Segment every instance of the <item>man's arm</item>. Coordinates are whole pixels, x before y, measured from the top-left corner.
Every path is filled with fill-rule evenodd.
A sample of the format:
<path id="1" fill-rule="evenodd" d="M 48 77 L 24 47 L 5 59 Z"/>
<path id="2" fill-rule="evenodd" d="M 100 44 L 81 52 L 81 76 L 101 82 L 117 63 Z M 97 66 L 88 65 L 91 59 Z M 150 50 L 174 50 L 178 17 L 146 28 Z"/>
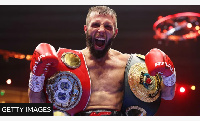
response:
<path id="1" fill-rule="evenodd" d="M 161 97 L 166 100 L 172 100 L 174 98 L 175 92 L 176 73 L 173 63 L 169 57 L 162 51 L 158 49 L 154 48 L 147 53 L 145 57 L 145 62 L 147 66 L 148 71 L 151 76 L 156 76 L 154 75 L 158 74 L 162 77 L 163 81 L 161 83 Z"/>
<path id="2" fill-rule="evenodd" d="M 46 102 L 45 97 L 43 90 L 44 83 L 46 74 L 49 72 L 49 67 L 53 67 L 57 66 L 58 62 L 57 54 L 55 48 L 49 44 L 45 43 L 40 43 L 36 48 L 33 54 L 32 59 L 30 64 L 30 68 L 31 72 L 30 71 L 29 87 L 28 92 L 29 98 L 29 102 L 32 103 L 44 103 Z"/>
<path id="3" fill-rule="evenodd" d="M 43 91 L 37 92 L 33 92 L 32 90 L 28 89 L 29 103 L 46 103 L 46 99 L 44 94 Z"/>
<path id="4" fill-rule="evenodd" d="M 172 100 L 174 98 L 175 94 L 175 84 L 172 86 L 167 86 L 163 84 L 165 83 L 161 82 L 161 98 L 163 98 L 165 100 Z"/>

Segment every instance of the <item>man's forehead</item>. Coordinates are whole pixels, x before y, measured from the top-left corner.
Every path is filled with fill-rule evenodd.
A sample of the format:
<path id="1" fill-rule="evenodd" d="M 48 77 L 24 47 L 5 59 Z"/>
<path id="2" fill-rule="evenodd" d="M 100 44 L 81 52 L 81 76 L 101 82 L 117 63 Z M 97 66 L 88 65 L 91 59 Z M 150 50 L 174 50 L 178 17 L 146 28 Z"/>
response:
<path id="1" fill-rule="evenodd" d="M 112 19 L 113 23 L 115 21 L 114 16 L 109 14 L 100 14 L 97 12 L 91 12 L 90 17 L 89 15 L 90 19 L 91 22 L 91 18 L 98 17 L 104 17 Z"/>

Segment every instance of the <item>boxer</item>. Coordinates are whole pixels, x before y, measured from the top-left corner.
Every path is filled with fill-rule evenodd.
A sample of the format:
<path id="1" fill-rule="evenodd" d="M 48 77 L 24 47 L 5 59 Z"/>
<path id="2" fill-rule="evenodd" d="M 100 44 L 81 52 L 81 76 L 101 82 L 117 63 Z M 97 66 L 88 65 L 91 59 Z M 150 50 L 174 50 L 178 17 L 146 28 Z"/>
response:
<path id="1" fill-rule="evenodd" d="M 84 25 L 84 29 L 86 36 L 86 48 L 79 51 L 71 50 L 63 48 L 59 49 L 57 53 L 51 44 L 43 43 L 39 44 L 36 48 L 30 65 L 31 69 L 29 84 L 29 97 L 31 103 L 43 103 L 50 102 L 54 104 L 54 109 L 66 113 L 66 115 L 88 116 L 117 115 L 119 116 L 124 115 L 144 115 L 150 111 L 135 104 L 131 104 L 127 106 L 124 106 L 124 98 L 128 98 L 125 89 L 126 88 L 130 89 L 131 85 L 125 87 L 125 71 L 134 59 L 132 54 L 124 54 L 111 48 L 112 43 L 118 33 L 117 22 L 117 16 L 115 11 L 106 6 L 90 7 L 86 20 L 86 25 Z M 172 62 L 165 53 L 158 49 L 153 49 L 145 56 L 145 60 L 140 62 L 147 64 L 146 65 L 148 72 L 142 73 L 143 75 L 141 83 L 148 90 L 151 85 L 152 81 L 150 77 L 159 74 L 162 79 L 157 84 L 161 88 L 153 96 L 161 93 L 160 97 L 167 100 L 171 100 L 174 96 L 175 78 L 175 70 Z M 135 96 L 135 93 L 129 92 L 128 96 Z M 135 97 L 138 99 L 143 102 L 142 99 Z M 133 100 L 125 100 L 129 102 Z"/>

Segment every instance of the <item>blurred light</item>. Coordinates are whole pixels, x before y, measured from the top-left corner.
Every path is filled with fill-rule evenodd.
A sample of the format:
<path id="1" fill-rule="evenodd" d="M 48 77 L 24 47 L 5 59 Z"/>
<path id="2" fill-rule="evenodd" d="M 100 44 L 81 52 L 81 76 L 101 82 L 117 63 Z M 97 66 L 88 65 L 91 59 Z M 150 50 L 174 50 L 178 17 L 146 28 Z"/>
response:
<path id="1" fill-rule="evenodd" d="M 167 33 L 167 30 L 163 30 L 163 33 Z"/>
<path id="2" fill-rule="evenodd" d="M 172 35 L 171 34 L 168 38 L 171 40 L 176 41 L 180 40 L 180 36 Z"/>
<path id="3" fill-rule="evenodd" d="M 163 41 L 158 41 L 158 45 L 159 43 L 161 46 L 162 42 Z"/>
<path id="4" fill-rule="evenodd" d="M 5 103 L 5 101 L 0 102 L 3 103 Z"/>
<path id="5" fill-rule="evenodd" d="M 20 55 L 19 59 L 24 59 L 25 57 L 25 55 Z"/>
<path id="6" fill-rule="evenodd" d="M 183 87 L 181 87 L 180 90 L 181 93 L 185 92 L 185 88 Z"/>
<path id="7" fill-rule="evenodd" d="M 199 35 L 200 34 L 200 30 L 198 30 Z"/>
<path id="8" fill-rule="evenodd" d="M 12 83 L 11 79 L 8 79 L 6 82 L 7 84 L 11 84 Z"/>
<path id="9" fill-rule="evenodd" d="M 16 54 L 15 53 L 14 58 L 19 58 L 19 56 L 20 55 Z"/>
<path id="10" fill-rule="evenodd" d="M 23 54 L 16 52 L 12 51 L 2 50 L 0 48 L 0 55 L 3 55 L 4 60 L 8 61 L 8 60 L 10 57 L 18 59 L 25 59 L 26 57 L 27 60 L 31 60 L 32 56 L 33 55 L 27 55 L 27 56 Z"/>
<path id="11" fill-rule="evenodd" d="M 169 30 L 173 29 L 173 26 L 169 26 Z"/>
<path id="12" fill-rule="evenodd" d="M 195 29 L 198 30 L 200 29 L 200 27 L 198 26 L 196 26 Z"/>
<path id="13" fill-rule="evenodd" d="M 195 90 L 197 88 L 194 86 L 195 85 L 191 86 L 191 90 Z"/>
<path id="14" fill-rule="evenodd" d="M 26 55 L 26 60 L 31 60 L 32 59 L 32 55 Z"/>
<path id="15" fill-rule="evenodd" d="M 188 23 L 187 26 L 188 28 L 192 28 L 192 24 L 190 23 Z"/>
<path id="16" fill-rule="evenodd" d="M 167 33 L 167 35 L 171 35 L 172 34 L 176 31 L 175 28 L 170 29 Z"/>
<path id="17" fill-rule="evenodd" d="M 2 97 L 5 93 L 5 90 L 1 90 L 0 94 Z"/>

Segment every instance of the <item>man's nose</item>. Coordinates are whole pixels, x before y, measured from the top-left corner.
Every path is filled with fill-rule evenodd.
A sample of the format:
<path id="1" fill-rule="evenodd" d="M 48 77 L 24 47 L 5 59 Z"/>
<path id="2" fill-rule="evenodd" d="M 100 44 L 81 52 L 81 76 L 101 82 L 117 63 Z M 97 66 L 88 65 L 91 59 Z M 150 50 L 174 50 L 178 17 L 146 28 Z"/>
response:
<path id="1" fill-rule="evenodd" d="M 105 29 L 103 25 L 101 25 L 98 30 L 99 33 L 103 34 L 105 31 Z"/>

